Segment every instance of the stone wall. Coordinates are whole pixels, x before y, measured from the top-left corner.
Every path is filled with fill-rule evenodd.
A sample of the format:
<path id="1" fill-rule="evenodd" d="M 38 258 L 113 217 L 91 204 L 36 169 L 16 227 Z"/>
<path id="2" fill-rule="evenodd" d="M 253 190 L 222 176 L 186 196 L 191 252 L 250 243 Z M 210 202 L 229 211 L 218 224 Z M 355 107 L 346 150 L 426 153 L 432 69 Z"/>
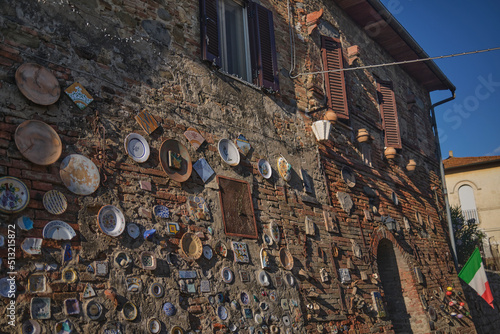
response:
<path id="1" fill-rule="evenodd" d="M 31 189 L 29 207 L 17 215 L 2 215 L 2 235 L 22 215 L 35 221 L 32 231 L 16 230 L 16 279 L 18 290 L 15 311 L 17 327 L 30 318 L 30 301 L 35 297 L 50 297 L 52 318 L 39 321 L 47 332 L 67 317 L 78 332 L 98 332 L 119 321 L 127 333 L 143 331 L 151 317 L 160 319 L 164 333 L 174 326 L 205 333 L 227 332 L 233 324 L 243 333 L 267 328 L 244 316 L 244 305 L 232 309 L 230 301 L 239 301 L 241 291 L 249 292 L 251 315 L 262 314 L 268 327 L 275 325 L 283 332 L 393 332 L 391 317 L 379 318 L 373 306 L 371 292 L 384 292 L 377 265 L 379 241 L 390 241 L 399 256 L 396 270 L 410 286 L 404 300 L 413 322 L 430 321 L 424 311 L 429 304 L 439 311 L 441 290 L 452 284 L 460 292 L 448 245 L 434 141 L 429 116 L 430 96 L 399 67 L 351 72 L 345 76 L 351 123 L 334 125 L 329 141 L 317 143 L 311 132 L 311 122 L 323 116 L 324 92 L 322 76 L 292 78 L 288 75 L 291 60 L 286 1 L 260 1 L 273 12 L 280 76 L 280 93 L 272 96 L 223 74 L 200 60 L 199 12 L 197 2 L 160 0 L 28 1 L 4 1 L 0 9 L 0 96 L 0 174 L 19 178 Z M 319 35 L 339 33 L 344 51 L 351 45 L 361 45 L 359 65 L 388 62 L 392 59 L 331 1 L 308 3 L 291 0 L 297 73 L 321 69 Z M 168 178 L 158 161 L 161 143 L 170 137 L 186 145 L 193 162 L 204 157 L 218 175 L 248 182 L 259 236 L 257 240 L 225 236 L 217 177 L 204 183 L 194 170 L 188 181 L 180 183 Z M 81 111 L 64 93 L 55 104 L 45 107 L 29 102 L 19 91 L 13 78 L 17 67 L 26 62 L 39 63 L 53 72 L 63 90 L 76 81 L 83 85 L 95 100 Z M 49 166 L 38 166 L 26 160 L 17 148 L 13 138 L 18 125 L 29 119 L 41 120 L 54 127 L 64 144 L 61 160 Z M 396 161 L 383 158 L 383 134 L 376 95 L 375 78 L 393 80 L 404 147 Z M 101 186 L 90 196 L 76 196 L 65 187 L 59 176 L 60 161 L 69 154 L 81 154 L 92 159 L 101 169 Z M 179 240 L 189 230 L 214 249 L 217 242 L 244 241 L 250 253 L 250 264 L 234 263 L 232 254 L 189 262 L 179 253 Z M 47 222 L 58 219 L 67 222 L 77 233 L 70 243 L 74 259 L 63 264 L 62 248 L 68 241 L 44 240 L 41 256 L 28 256 L 19 247 L 25 237 L 40 237 Z M 142 235 L 134 240 L 125 233 L 117 239 L 106 235 L 98 229 L 97 214 L 103 205 L 115 205 L 123 211 L 126 222 L 138 224 Z M 263 234 L 273 220 L 279 224 L 281 235 L 279 245 L 271 245 L 270 287 L 261 287 L 256 280 Z M 220 138 L 234 139 L 242 132 L 252 145 L 252 151 L 234 168 L 223 162 L 216 149 Z M 124 151 L 124 139 L 131 131 L 144 135 L 152 151 L 148 160 L 138 165 Z M 442 332 L 475 332 L 470 318 L 451 319 L 442 310 L 432 327 Z M 62 191 L 69 203 L 65 213 L 56 217 L 43 209 L 42 196 L 51 189 Z M 193 195 L 204 197 L 212 216 L 207 220 L 193 221 L 188 218 L 187 199 Z M 41 264 L 57 264 L 56 270 L 41 270 L 47 281 L 47 292 L 30 294 L 27 282 Z M 294 286 L 282 282 L 289 272 L 277 264 L 279 247 L 287 247 L 294 256 Z M 148 136 L 133 118 L 142 109 L 152 114 L 161 126 Z M 281 154 L 293 165 L 292 179 L 285 183 L 276 171 L 276 161 Z M 207 141 L 197 151 L 182 135 L 188 127 L 196 127 Z M 365 162 L 367 153 L 355 139 L 358 128 L 367 128 L 373 138 L 369 146 L 371 165 Z M 310 36 L 307 32 L 306 14 L 325 8 L 320 25 Z M 62 305 L 67 297 L 80 299 L 82 310 L 79 315 L 65 316 Z M 140 254 L 145 250 L 154 253 L 158 262 L 155 271 L 141 269 Z M 104 313 L 99 321 L 91 321 L 84 310 L 91 300 L 100 302 Z M 132 301 L 140 311 L 135 321 L 125 321 L 121 311 L 126 301 Z M 257 171 L 257 161 L 266 157 L 273 167 L 273 176 L 267 181 Z M 129 253 L 134 263 L 126 269 L 114 266 L 114 256 L 118 251 Z M 217 315 L 218 303 L 209 300 L 221 292 L 230 317 L 223 321 Z M 354 171 L 356 183 L 351 188 L 342 180 L 341 171 L 346 165 Z M 161 203 L 169 208 L 172 216 L 166 221 L 155 216 L 152 208 Z M 60 275 L 65 268 L 74 268 L 78 273 L 77 282 L 66 284 Z M 142 292 L 127 292 L 126 278 L 140 278 Z M 311 176 L 314 194 L 304 193 L 301 168 Z M 236 276 L 230 285 L 223 282 L 220 275 L 222 267 L 230 267 Z M 94 275 L 96 261 L 108 261 L 109 273 L 103 276 Z M 148 292 L 154 282 L 165 287 L 165 296 L 156 299 Z M 398 233 L 388 231 L 382 221 L 389 215 L 398 222 Z M 331 214 L 338 231 L 327 232 L 323 212 Z M 182 230 L 175 235 L 168 235 L 165 222 L 177 222 Z M 197 270 L 196 279 L 180 280 L 179 270 Z M 167 301 L 177 308 L 176 316 L 168 317 L 161 309 Z M 84 300 L 82 293 L 88 283 L 98 296 Z M 340 268 L 350 270 L 351 282 L 340 282 Z M 404 168 L 411 157 L 419 163 L 413 174 Z M 144 240 L 141 232 L 154 228 L 158 231 L 151 240 Z M 7 273 L 8 250 L 2 247 L 3 275 Z M 0 317 L 2 331 L 12 332 L 7 317 Z M 238 273 L 242 270 L 250 272 L 251 282 L 243 283 Z M 210 280 L 210 292 L 200 292 L 201 280 Z M 195 292 L 181 291 L 181 284 L 194 284 Z M 177 254 L 179 261 L 170 265 L 167 254 Z M 419 283 L 414 270 L 419 267 L 425 279 Z M 413 94 L 417 102 L 408 105 L 406 95 Z M 329 274 L 325 282 L 319 277 L 322 268 Z M 347 208 L 345 198 L 346 194 L 352 199 L 352 208 Z M 306 231 L 306 221 L 314 223 L 312 231 Z M 4 297 L 0 302 L 5 309 L 10 299 Z M 399 203 L 392 201 L 392 191 L 398 195 Z M 262 310 L 259 302 L 266 302 L 269 308 Z M 392 303 L 389 294 L 383 302 Z M 292 321 L 288 327 L 285 315 Z"/>

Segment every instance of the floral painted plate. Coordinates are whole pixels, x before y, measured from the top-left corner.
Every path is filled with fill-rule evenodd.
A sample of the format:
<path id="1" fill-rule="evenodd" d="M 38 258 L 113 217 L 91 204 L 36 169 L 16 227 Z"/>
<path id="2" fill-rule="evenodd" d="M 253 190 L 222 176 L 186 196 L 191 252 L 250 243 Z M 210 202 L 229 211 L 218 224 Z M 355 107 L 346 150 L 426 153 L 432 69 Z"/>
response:
<path id="1" fill-rule="evenodd" d="M 67 208 L 67 201 L 65 196 L 60 191 L 56 190 L 51 190 L 44 194 L 43 199 L 43 204 L 45 208 L 48 212 L 52 214 L 57 215 L 61 214 L 65 212 Z"/>
<path id="2" fill-rule="evenodd" d="M 122 234 L 125 228 L 125 219 L 121 210 L 113 205 L 107 205 L 102 207 L 99 211 L 98 216 L 98 225 L 100 230 L 104 233 L 112 237 L 116 237 Z"/>
<path id="3" fill-rule="evenodd" d="M 54 220 L 46 224 L 43 230 L 42 235 L 43 233 L 43 238 L 47 239 L 62 240 L 70 240 L 77 235 L 72 227 L 68 224 L 62 221 L 58 220 Z"/>
<path id="4" fill-rule="evenodd" d="M 125 139 L 125 148 L 129 156 L 135 161 L 141 163 L 146 161 L 149 157 L 150 153 L 150 149 L 149 145 L 144 137 L 136 133 L 130 133 Z"/>
<path id="5" fill-rule="evenodd" d="M 272 171 L 270 163 L 268 161 L 264 159 L 260 159 L 258 162 L 258 170 L 261 175 L 266 179 L 269 179 L 272 175 Z"/>
<path id="6" fill-rule="evenodd" d="M 291 166 L 283 156 L 282 156 L 278 158 L 277 163 L 278 171 L 280 175 L 286 182 L 290 181 L 291 177 Z"/>
<path id="7" fill-rule="evenodd" d="M 238 149 L 234 143 L 229 140 L 224 138 L 225 139 L 221 139 L 218 143 L 218 150 L 219 154 L 224 161 L 225 162 L 231 166 L 236 166 L 239 164 L 240 160 L 240 155 Z"/>
<path id="8" fill-rule="evenodd" d="M 30 200 L 29 191 L 26 185 L 20 180 L 16 178 L 8 176 L 0 177 L 0 211 L 7 213 L 15 213 L 21 211 L 26 208 Z"/>

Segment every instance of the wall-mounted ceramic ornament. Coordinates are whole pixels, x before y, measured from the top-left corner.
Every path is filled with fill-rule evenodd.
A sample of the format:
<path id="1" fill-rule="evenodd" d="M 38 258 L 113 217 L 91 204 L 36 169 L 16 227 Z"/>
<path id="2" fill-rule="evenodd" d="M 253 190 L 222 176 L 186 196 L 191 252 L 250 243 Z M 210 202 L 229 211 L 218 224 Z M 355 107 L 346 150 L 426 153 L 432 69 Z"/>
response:
<path id="1" fill-rule="evenodd" d="M 57 215 L 61 214 L 65 212 L 67 208 L 67 201 L 65 196 L 59 191 L 55 190 L 51 190 L 44 194 L 43 199 L 43 203 L 44 207 L 48 212 L 52 214 Z"/>
<path id="2" fill-rule="evenodd" d="M 88 299 L 86 298 L 91 298 L 96 296 L 96 292 L 95 291 L 90 283 L 87 283 L 85 286 L 82 296 L 83 298 Z"/>
<path id="3" fill-rule="evenodd" d="M 281 236 L 279 227 L 277 223 L 273 221 L 272 223 L 271 221 L 269 228 L 271 236 L 273 240 L 276 244 L 279 244 Z"/>
<path id="4" fill-rule="evenodd" d="M 21 243 L 21 248 L 26 254 L 31 255 L 36 255 L 41 254 L 41 250 L 42 244 L 43 239 L 39 238 L 27 238 Z"/>
<path id="5" fill-rule="evenodd" d="M 416 211 L 415 214 L 416 221 L 418 222 L 419 226 L 423 226 L 423 222 L 422 217 L 420 213 L 421 212 Z"/>
<path id="6" fill-rule="evenodd" d="M 141 111 L 135 116 L 135 120 L 148 135 L 150 134 L 159 127 L 158 123 L 155 117 L 153 117 L 150 113 L 145 110 L 142 111 Z"/>
<path id="7" fill-rule="evenodd" d="M 184 133 L 184 135 L 196 151 L 203 143 L 204 143 L 205 139 L 199 132 L 198 130 L 192 127 L 189 127 Z"/>
<path id="8" fill-rule="evenodd" d="M 62 270 L 61 277 L 62 281 L 69 284 L 69 283 L 73 283 L 78 279 L 78 275 L 75 269 L 73 268 L 69 267 Z"/>
<path id="9" fill-rule="evenodd" d="M 349 269 L 345 268 L 339 268 L 339 277 L 342 284 L 346 284 L 351 282 L 351 277 L 349 271 Z"/>
<path id="10" fill-rule="evenodd" d="M 179 270 L 179 277 L 182 279 L 193 279 L 197 277 L 197 272 L 194 270 Z"/>
<path id="11" fill-rule="evenodd" d="M 248 308 L 244 308 L 244 314 L 246 319 L 251 319 L 253 318 L 253 314 L 252 309 Z"/>
<path id="12" fill-rule="evenodd" d="M 405 229 L 408 232 L 410 232 L 411 228 L 411 226 L 408 218 L 407 217 L 403 217 L 403 221 Z"/>
<path id="13" fill-rule="evenodd" d="M 142 163 L 148 160 L 150 153 L 150 148 L 148 143 L 144 137 L 139 134 L 135 133 L 130 133 L 125 139 L 124 144 L 125 150 L 130 157 L 135 161 L 139 163 Z"/>
<path id="14" fill-rule="evenodd" d="M 303 182 L 304 187 L 304 191 L 309 194 L 313 194 L 314 192 L 313 180 L 307 172 L 307 171 L 301 168 L 300 172 L 301 174 L 301 178 Z"/>
<path id="15" fill-rule="evenodd" d="M 168 302 L 163 305 L 163 309 L 166 315 L 169 316 L 174 316 L 176 313 L 176 308 L 172 303 Z"/>
<path id="16" fill-rule="evenodd" d="M 327 270 L 325 268 L 321 268 L 323 269 L 320 269 L 320 277 L 322 282 L 327 282 L 329 280 L 329 276 Z"/>
<path id="17" fill-rule="evenodd" d="M 123 318 L 124 316 L 125 320 L 132 321 L 136 319 L 138 315 L 138 311 L 136 306 L 133 302 L 129 301 L 123 305 L 122 310 Z"/>
<path id="18" fill-rule="evenodd" d="M 39 323 L 35 320 L 29 319 L 22 324 L 21 331 L 22 334 L 40 334 L 42 333 L 42 329 Z"/>
<path id="19" fill-rule="evenodd" d="M 129 277 L 126 279 L 127 291 L 132 292 L 140 292 L 142 289 L 142 282 L 140 278 L 134 277 Z"/>
<path id="20" fill-rule="evenodd" d="M 176 140 L 172 139 L 167 139 L 162 144 L 160 148 L 159 160 L 162 168 L 169 178 L 177 182 L 184 182 L 188 180 L 192 172 L 192 165 L 191 158 L 187 149 L 185 146 Z"/>
<path id="21" fill-rule="evenodd" d="M 353 206 L 353 202 L 349 194 L 348 194 L 344 192 L 337 192 L 336 195 L 341 206 L 346 213 L 349 214 Z"/>
<path id="22" fill-rule="evenodd" d="M 290 327 L 291 325 L 291 321 L 289 315 L 285 315 L 282 317 L 283 323 L 286 327 Z"/>
<path id="23" fill-rule="evenodd" d="M 46 68 L 36 63 L 24 63 L 16 69 L 15 78 L 16 84 L 23 95 L 32 102 L 42 105 L 50 105 L 54 103 L 59 99 L 61 90 L 58 80 L 52 72 Z"/>
<path id="24" fill-rule="evenodd" d="M 103 261 L 94 261 L 95 275 L 98 276 L 103 276 L 101 277 L 107 276 L 107 275 L 109 271 L 109 265 L 107 260 Z"/>
<path id="25" fill-rule="evenodd" d="M 327 232 L 334 233 L 339 233 L 339 227 L 338 227 L 336 214 L 332 211 L 325 211 L 324 209 L 323 214 L 325 224 L 325 228 Z"/>
<path id="26" fill-rule="evenodd" d="M 97 219 L 99 228 L 103 233 L 113 237 L 117 237 L 122 234 L 125 229 L 126 224 L 124 216 L 122 212 L 118 207 L 111 205 L 104 205 L 99 211 Z"/>
<path id="27" fill-rule="evenodd" d="M 256 272 L 256 274 L 257 280 L 260 285 L 266 287 L 264 286 L 269 286 L 270 282 L 270 280 L 267 273 L 263 270 L 260 270 Z"/>
<path id="28" fill-rule="evenodd" d="M 425 280 L 422 272 L 420 268 L 416 267 L 415 266 L 414 270 L 416 278 L 418 284 L 424 285 L 425 284 Z"/>
<path id="29" fill-rule="evenodd" d="M 180 231 L 180 227 L 178 223 L 174 222 L 168 222 L 166 223 L 167 233 L 169 235 L 175 235 Z"/>
<path id="30" fill-rule="evenodd" d="M 244 283 L 248 283 L 250 280 L 250 274 L 245 270 L 239 270 L 239 274 L 241 282 Z"/>
<path id="31" fill-rule="evenodd" d="M 368 280 L 368 275 L 366 271 L 360 271 L 361 280 L 366 281 Z"/>
<path id="32" fill-rule="evenodd" d="M 46 224 L 43 230 L 42 234 L 44 239 L 65 240 L 70 240 L 77 235 L 72 227 L 68 224 L 62 221 L 56 220 L 50 222 Z"/>
<path id="33" fill-rule="evenodd" d="M 202 256 L 203 248 L 202 243 L 199 237 L 195 234 L 190 232 L 186 232 L 182 237 L 180 241 L 180 251 L 189 261 L 193 261 L 198 259 Z"/>
<path id="34" fill-rule="evenodd" d="M 281 288 L 281 287 L 283 284 L 283 279 L 281 275 L 281 273 L 280 275 L 279 273 L 275 275 L 275 284 L 276 288 Z"/>
<path id="35" fill-rule="evenodd" d="M 192 221 L 209 220 L 211 219 L 210 211 L 208 206 L 203 197 L 199 196 L 188 196 L 187 206 L 189 217 Z"/>
<path id="36" fill-rule="evenodd" d="M 73 259 L 73 255 L 72 251 L 71 246 L 70 244 L 66 244 L 62 246 L 62 264 L 66 263 L 72 260 Z"/>
<path id="37" fill-rule="evenodd" d="M 243 155 L 246 156 L 249 152 L 251 148 L 251 146 L 249 142 L 245 137 L 243 134 L 239 134 L 239 135 L 236 140 L 236 144 L 240 150 Z"/>
<path id="38" fill-rule="evenodd" d="M 201 280 L 200 283 L 200 291 L 203 293 L 207 293 L 211 292 L 210 281 L 208 280 Z"/>
<path id="39" fill-rule="evenodd" d="M 360 247 L 354 239 L 350 239 L 350 241 L 352 245 L 352 251 L 355 257 L 357 258 L 361 258 L 362 256 L 362 251 Z"/>
<path id="40" fill-rule="evenodd" d="M 397 195 L 394 191 L 391 193 L 391 197 L 394 204 L 397 205 L 399 204 L 399 200 Z"/>
<path id="41" fill-rule="evenodd" d="M 31 300 L 30 306 L 30 310 L 31 318 L 33 319 L 37 319 L 41 320 L 50 319 L 51 315 L 51 299 L 46 297 L 33 297 Z"/>
<path id="42" fill-rule="evenodd" d="M 220 319 L 224 321 L 225 320 L 227 319 L 228 315 L 227 309 L 222 305 L 219 305 L 217 310 L 217 314 Z"/>
<path id="43" fill-rule="evenodd" d="M 143 237 L 146 240 L 152 240 L 154 235 L 156 234 L 156 229 L 150 229 L 145 231 L 144 230 Z"/>
<path id="44" fill-rule="evenodd" d="M 156 298 L 160 298 L 164 296 L 164 286 L 157 282 L 151 285 L 149 290 L 150 294 L 151 295 Z"/>
<path id="45" fill-rule="evenodd" d="M 14 177 L 6 176 L 0 178 L 0 212 L 9 213 L 14 213 L 19 212 L 26 208 L 30 200 L 29 190 L 25 184 L 20 180 Z"/>
<path id="46" fill-rule="evenodd" d="M 32 220 L 29 217 L 25 216 L 21 216 L 16 220 L 17 224 L 18 227 L 22 230 L 23 230 L 27 231 L 32 229 L 34 224 Z"/>
<path id="47" fill-rule="evenodd" d="M 101 304 L 93 300 L 91 301 L 89 301 L 86 306 L 86 313 L 89 318 L 90 319 L 94 321 L 99 320 L 100 316 L 101 318 L 103 308 L 102 308 Z"/>
<path id="48" fill-rule="evenodd" d="M 155 205 L 153 208 L 153 212 L 156 217 L 158 218 L 162 218 L 166 219 L 170 217 L 170 213 L 168 207 L 167 207 L 163 205 Z"/>
<path id="49" fill-rule="evenodd" d="M 263 231 L 262 238 L 264 245 L 271 246 L 272 246 L 273 242 L 273 240 L 267 231 Z"/>
<path id="50" fill-rule="evenodd" d="M 228 284 L 232 283 L 233 279 L 234 279 L 234 275 L 230 268 L 226 267 L 225 267 L 221 269 L 221 275 L 223 282 Z"/>
<path id="51" fill-rule="evenodd" d="M 354 173 L 350 167 L 344 166 L 341 171 L 341 175 L 343 180 L 347 185 L 349 188 L 353 188 L 356 184 L 356 179 L 354 175 Z"/>
<path id="52" fill-rule="evenodd" d="M 387 316 L 387 313 L 380 292 L 376 291 L 372 291 L 374 292 L 371 292 L 372 297 L 373 307 L 377 313 L 378 318 L 383 318 Z"/>
<path id="53" fill-rule="evenodd" d="M 64 300 L 64 311 L 66 315 L 78 315 L 80 312 L 80 307 L 79 302 L 77 299 L 73 298 L 69 298 L 69 299 Z"/>
<path id="54" fill-rule="evenodd" d="M 137 225 L 133 223 L 129 223 L 128 225 L 127 223 L 127 232 L 129 236 L 133 239 L 135 239 L 139 237 L 140 233 L 140 229 Z"/>
<path id="55" fill-rule="evenodd" d="M 160 333 L 161 329 L 161 323 L 158 319 L 154 318 L 150 318 L 148 321 L 147 326 L 149 333 L 154 334 Z"/>
<path id="56" fill-rule="evenodd" d="M 315 224 L 310 217 L 306 216 L 305 219 L 305 227 L 306 235 L 313 236 L 315 236 L 316 233 Z"/>
<path id="57" fill-rule="evenodd" d="M 28 279 L 28 291 L 31 293 L 42 293 L 46 291 L 46 284 L 47 280 L 45 275 L 41 273 L 33 273 Z"/>
<path id="58" fill-rule="evenodd" d="M 264 269 L 268 269 L 270 266 L 270 255 L 268 250 L 264 248 L 261 248 L 260 252 L 261 268 Z"/>
<path id="59" fill-rule="evenodd" d="M 372 221 L 373 219 L 373 217 L 370 211 L 371 210 L 366 209 L 363 209 L 364 215 L 365 220 L 368 221 Z"/>
<path id="60" fill-rule="evenodd" d="M 74 103 L 82 110 L 88 106 L 94 99 L 93 98 L 90 94 L 80 83 L 76 82 L 72 84 L 72 85 L 65 89 L 65 92 Z"/>
<path id="61" fill-rule="evenodd" d="M 296 283 L 296 279 L 295 278 L 291 273 L 287 273 L 285 277 L 285 281 L 289 287 L 294 287 L 295 283 Z"/>
<path id="62" fill-rule="evenodd" d="M 429 214 L 427 217 L 428 227 L 429 225 L 430 229 L 435 230 L 435 225 L 433 220 L 431 216 Z"/>
<path id="63" fill-rule="evenodd" d="M 193 164 L 193 167 L 204 183 L 206 183 L 215 173 L 214 171 L 208 163 L 205 158 L 201 158 Z"/>
<path id="64" fill-rule="evenodd" d="M 249 263 L 250 259 L 249 258 L 249 254 L 247 244 L 242 242 L 238 242 L 232 241 L 231 244 L 232 249 L 234 253 L 234 258 L 235 262 L 245 263 Z"/>
<path id="65" fill-rule="evenodd" d="M 275 302 L 277 299 L 277 292 L 274 290 L 273 290 L 269 292 L 269 299 L 273 302 Z"/>
<path id="66" fill-rule="evenodd" d="M 143 269 L 148 270 L 155 270 L 157 265 L 156 258 L 153 253 L 148 251 L 145 251 L 140 254 L 140 264 Z"/>
<path id="67" fill-rule="evenodd" d="M 54 327 L 54 333 L 59 334 L 67 334 L 72 333 L 74 329 L 74 325 L 67 319 L 66 319 L 56 323 Z"/>
<path id="68" fill-rule="evenodd" d="M 282 247 L 279 252 L 279 257 L 281 265 L 287 270 L 292 270 L 294 265 L 294 261 L 293 257 L 291 253 L 287 247 Z"/>
<path id="69" fill-rule="evenodd" d="M 269 179 L 272 175 L 272 169 L 270 164 L 267 160 L 263 159 L 260 159 L 258 162 L 258 170 L 262 177 L 263 176 L 265 179 Z"/>
<path id="70" fill-rule="evenodd" d="M 100 175 L 97 166 L 89 159 L 83 155 L 75 154 L 70 154 L 63 159 L 60 166 L 60 177 L 64 184 L 69 190 L 78 195 L 89 195 L 95 192 L 99 186 L 100 182 Z"/>
<path id="71" fill-rule="evenodd" d="M 223 161 L 230 165 L 231 166 L 236 166 L 239 164 L 240 160 L 240 155 L 237 146 L 232 142 L 228 139 L 223 138 L 219 141 L 217 146 L 219 154 Z"/>
<path id="72" fill-rule="evenodd" d="M 215 249 L 216 253 L 221 256 L 225 258 L 226 257 L 227 257 L 228 250 L 227 247 L 222 241 L 218 241 L 216 244 Z"/>
<path id="73" fill-rule="evenodd" d="M 284 310 L 289 310 L 289 306 L 288 299 L 281 299 L 280 302 L 281 308 Z"/>
<path id="74" fill-rule="evenodd" d="M 278 171 L 281 177 L 287 182 L 291 180 L 292 172 L 291 174 L 292 167 L 283 156 L 280 156 L 277 161 L 277 165 Z"/>

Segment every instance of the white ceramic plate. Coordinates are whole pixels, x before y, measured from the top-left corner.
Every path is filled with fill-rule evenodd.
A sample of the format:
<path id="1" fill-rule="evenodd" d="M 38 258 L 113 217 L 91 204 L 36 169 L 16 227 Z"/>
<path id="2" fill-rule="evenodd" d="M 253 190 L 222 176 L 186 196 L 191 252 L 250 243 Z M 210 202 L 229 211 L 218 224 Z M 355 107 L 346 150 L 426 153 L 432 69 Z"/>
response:
<path id="1" fill-rule="evenodd" d="M 145 138 L 137 133 L 130 133 L 126 138 L 124 143 L 126 151 L 131 158 L 135 161 L 140 163 L 145 162 L 149 158 L 150 152 L 150 148 Z"/>
<path id="2" fill-rule="evenodd" d="M 269 278 L 267 274 L 264 270 L 260 270 L 257 274 L 257 278 L 260 285 L 263 286 L 269 286 L 270 282 Z"/>
<path id="3" fill-rule="evenodd" d="M 221 276 L 224 282 L 227 283 L 231 283 L 233 280 L 234 275 L 232 271 L 228 267 L 224 267 L 221 271 Z"/>
<path id="4" fill-rule="evenodd" d="M 266 179 L 269 179 L 272 175 L 272 169 L 270 164 L 267 160 L 263 159 L 260 159 L 258 162 L 258 170 L 261 175 Z"/>
<path id="5" fill-rule="evenodd" d="M 135 224 L 134 223 L 131 223 L 127 224 L 127 232 L 131 238 L 135 239 L 140 235 L 140 231 L 139 227 Z"/>
<path id="6" fill-rule="evenodd" d="M 72 227 L 68 224 L 62 221 L 55 220 L 46 224 L 43 230 L 43 238 L 47 239 L 64 240 L 70 240 L 77 235 Z"/>
<path id="7" fill-rule="evenodd" d="M 28 254 L 33 255 L 40 254 L 41 252 L 42 240 L 44 239 L 38 238 L 26 238 L 21 244 L 21 246 L 22 250 Z"/>
<path id="8" fill-rule="evenodd" d="M 126 225 L 124 215 L 120 209 L 112 205 L 107 205 L 102 207 L 99 211 L 98 216 L 98 224 L 101 231 L 109 236 L 116 237 L 122 234 L 124 230 Z"/>
<path id="9" fill-rule="evenodd" d="M 232 166 L 236 166 L 239 164 L 240 160 L 240 155 L 238 149 L 234 143 L 227 139 L 221 139 L 218 143 L 218 150 L 219 154 L 224 161 L 228 164 Z"/>
<path id="10" fill-rule="evenodd" d="M 29 190 L 25 184 L 20 180 L 14 177 L 6 176 L 0 178 L 0 211 L 8 213 L 15 213 L 23 210 L 28 204 L 30 200 Z"/>

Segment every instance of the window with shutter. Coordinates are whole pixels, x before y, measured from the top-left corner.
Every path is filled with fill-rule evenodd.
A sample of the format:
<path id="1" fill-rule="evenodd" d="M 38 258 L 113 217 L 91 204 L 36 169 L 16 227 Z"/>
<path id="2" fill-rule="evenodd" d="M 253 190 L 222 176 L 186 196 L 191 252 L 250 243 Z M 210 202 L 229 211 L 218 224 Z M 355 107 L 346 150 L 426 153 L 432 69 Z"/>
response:
<path id="1" fill-rule="evenodd" d="M 344 76 L 344 72 L 341 71 L 337 72 L 325 72 L 325 87 L 327 98 L 327 103 L 328 107 L 335 111 L 339 119 L 349 119 L 349 114 L 347 104 Z M 323 66 L 325 71 L 339 70 L 343 68 L 343 60 L 340 40 L 324 36 L 322 36 L 322 50 Z"/>
<path id="2" fill-rule="evenodd" d="M 255 3 L 241 0 L 200 0 L 200 10 L 202 58 L 213 63 L 229 74 L 264 88 L 278 91 L 279 87 L 277 63 L 272 12 L 262 6 Z"/>
<path id="3" fill-rule="evenodd" d="M 392 83 L 380 81 L 377 84 L 378 98 L 385 136 L 385 147 L 392 147 L 400 150 L 402 147 L 396 104 Z"/>

